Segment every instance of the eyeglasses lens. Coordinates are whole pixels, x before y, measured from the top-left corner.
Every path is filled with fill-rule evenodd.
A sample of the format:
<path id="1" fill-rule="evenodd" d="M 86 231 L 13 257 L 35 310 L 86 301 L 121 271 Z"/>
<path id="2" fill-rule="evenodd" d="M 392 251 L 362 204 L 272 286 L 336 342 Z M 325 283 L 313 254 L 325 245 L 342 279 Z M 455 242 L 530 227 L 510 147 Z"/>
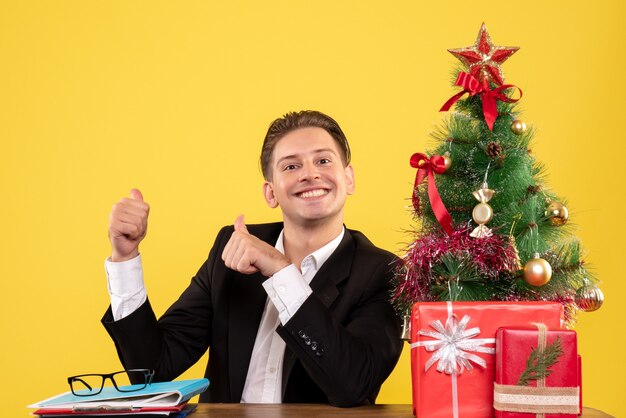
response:
<path id="1" fill-rule="evenodd" d="M 134 391 L 143 389 L 149 383 L 147 370 L 127 370 L 127 371 L 116 373 L 112 376 L 116 384 L 119 391 L 126 392 Z"/>
<path id="2" fill-rule="evenodd" d="M 71 388 L 73 393 L 79 396 L 88 396 L 96 394 L 100 392 L 103 385 L 103 377 L 100 375 L 84 375 L 75 377 L 71 381 Z"/>

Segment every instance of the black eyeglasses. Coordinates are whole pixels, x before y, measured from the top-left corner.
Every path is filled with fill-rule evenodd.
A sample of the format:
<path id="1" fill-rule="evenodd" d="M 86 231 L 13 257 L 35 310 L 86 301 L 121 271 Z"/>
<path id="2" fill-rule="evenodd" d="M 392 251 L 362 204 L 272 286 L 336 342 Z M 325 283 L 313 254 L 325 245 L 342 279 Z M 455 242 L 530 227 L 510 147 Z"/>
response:
<path id="1" fill-rule="evenodd" d="M 142 390 L 152 383 L 154 375 L 154 371 L 147 369 L 131 369 L 108 374 L 86 374 L 68 377 L 68 383 L 74 396 L 92 396 L 101 393 L 106 379 L 110 379 L 117 391 L 122 392 L 132 392 Z"/>

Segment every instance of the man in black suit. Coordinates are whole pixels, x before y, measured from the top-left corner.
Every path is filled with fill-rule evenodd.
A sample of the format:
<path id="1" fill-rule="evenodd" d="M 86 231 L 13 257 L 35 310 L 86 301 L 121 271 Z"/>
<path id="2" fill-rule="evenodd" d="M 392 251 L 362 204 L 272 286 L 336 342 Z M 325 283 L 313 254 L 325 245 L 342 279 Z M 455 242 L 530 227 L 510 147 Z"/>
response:
<path id="1" fill-rule="evenodd" d="M 199 399 L 204 402 L 284 402 L 329 403 L 340 407 L 374 403 L 381 385 L 394 368 L 402 348 L 399 321 L 389 301 L 390 281 L 397 258 L 392 254 L 376 247 L 360 232 L 347 229 L 343 225 L 345 199 L 354 192 L 354 174 L 350 161 L 350 150 L 344 134 L 333 119 L 317 111 L 291 112 L 271 124 L 262 147 L 261 164 L 264 177 L 263 193 L 269 207 L 282 209 L 283 223 L 246 226 L 241 214 L 233 225 L 220 231 L 207 259 L 178 300 L 157 321 L 144 289 L 138 245 L 146 234 L 149 208 L 138 189 L 116 204 L 111 212 L 109 234 L 113 252 L 106 265 L 112 302 L 102 321 L 115 343 L 124 368 L 150 368 L 156 371 L 155 380 L 173 380 L 197 361 L 209 348 L 209 362 L 205 373 L 212 385 Z"/>

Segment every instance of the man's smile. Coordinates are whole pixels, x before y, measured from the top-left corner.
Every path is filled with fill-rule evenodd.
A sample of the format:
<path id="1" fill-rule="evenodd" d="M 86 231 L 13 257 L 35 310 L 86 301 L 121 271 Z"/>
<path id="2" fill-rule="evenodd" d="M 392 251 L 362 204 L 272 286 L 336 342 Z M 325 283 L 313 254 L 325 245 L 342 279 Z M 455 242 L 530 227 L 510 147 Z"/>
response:
<path id="1" fill-rule="evenodd" d="M 313 189 L 315 190 L 310 190 L 295 194 L 299 197 L 306 199 L 320 197 L 329 193 L 330 192 L 326 189 Z"/>

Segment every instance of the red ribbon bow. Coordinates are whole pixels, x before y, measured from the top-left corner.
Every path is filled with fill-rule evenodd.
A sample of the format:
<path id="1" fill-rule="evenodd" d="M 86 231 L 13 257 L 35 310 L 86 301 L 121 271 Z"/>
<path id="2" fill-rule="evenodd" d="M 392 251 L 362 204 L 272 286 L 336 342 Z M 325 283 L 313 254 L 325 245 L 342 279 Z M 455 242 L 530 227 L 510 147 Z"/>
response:
<path id="1" fill-rule="evenodd" d="M 427 155 L 422 153 L 416 153 L 411 156 L 410 162 L 411 166 L 418 169 L 414 185 L 414 189 L 412 199 L 413 205 L 417 213 L 421 212 L 419 208 L 420 203 L 417 188 L 424 178 L 428 175 L 428 196 L 435 215 L 439 223 L 449 236 L 452 232 L 452 219 L 441 199 L 435 182 L 434 173 L 441 174 L 445 172 L 445 164 L 444 157 L 435 155 L 429 159 Z"/>
<path id="2" fill-rule="evenodd" d="M 473 76 L 469 73 L 461 72 L 458 76 L 455 85 L 465 88 L 464 90 L 451 97 L 443 106 L 439 111 L 447 111 L 466 93 L 472 96 L 480 93 L 482 100 L 483 114 L 490 131 L 493 131 L 493 125 L 498 116 L 496 100 L 510 103 L 519 101 L 522 96 L 522 90 L 515 86 L 510 84 L 503 85 L 491 90 L 487 80 L 482 84 Z M 520 92 L 520 97 L 516 99 L 511 98 L 499 92 L 509 88 L 515 88 Z"/>

